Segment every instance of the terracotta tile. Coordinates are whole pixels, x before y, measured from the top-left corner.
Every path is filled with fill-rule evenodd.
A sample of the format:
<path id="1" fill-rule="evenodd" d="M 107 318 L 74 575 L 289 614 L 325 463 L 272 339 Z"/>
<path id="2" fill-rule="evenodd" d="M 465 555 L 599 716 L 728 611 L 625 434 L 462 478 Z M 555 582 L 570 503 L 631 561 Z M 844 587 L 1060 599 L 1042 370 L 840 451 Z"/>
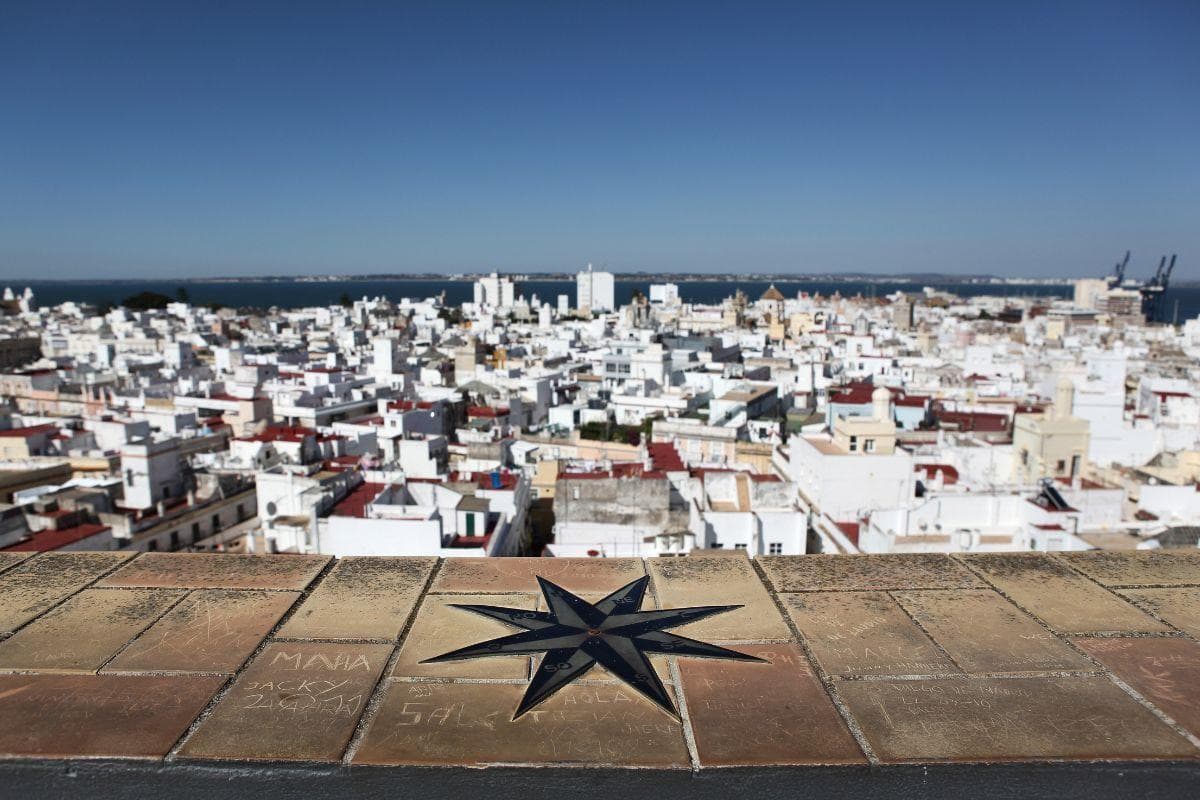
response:
<path id="1" fill-rule="evenodd" d="M 967 588 L 982 586 L 981 581 L 948 556 L 939 554 L 874 554 L 870 555 L 819 555 L 762 557 L 758 561 L 777 592 L 855 589 L 859 590 Z"/>
<path id="2" fill-rule="evenodd" d="M 838 675 L 916 675 L 955 674 L 961 671 L 941 653 L 925 633 L 911 620 L 891 597 L 881 592 L 826 592 L 784 595 L 785 606 L 818 661 L 828 673 Z"/>
<path id="3" fill-rule="evenodd" d="M 253 555 L 231 554 L 215 555 L 196 553 L 146 553 L 97 584 L 103 586 L 129 587 L 260 589 L 304 589 L 330 560 L 330 556 L 312 555 Z"/>
<path id="4" fill-rule="evenodd" d="M 208 759 L 301 761 L 339 761 L 393 649 L 393 645 L 296 642 L 270 643 L 239 676 L 232 687 L 179 751 L 180 757 Z"/>
<path id="5" fill-rule="evenodd" d="M 402 630 L 418 600 L 436 563 L 437 558 L 398 558 L 354 557 L 341 559 L 313 591 L 280 631 L 279 636 L 302 638 L 394 640 Z"/>
<path id="6" fill-rule="evenodd" d="M 1071 570 L 1057 560 L 1041 555 L 1012 554 L 964 555 L 965 562 L 983 573 L 987 580 L 1006 594 L 1019 605 L 1045 622 L 1057 633 L 1132 632 L 1156 632 L 1168 629 L 1130 604 Z"/>
<path id="7" fill-rule="evenodd" d="M 421 683 L 390 681 L 385 698 L 353 760 L 357 764 L 403 765 L 574 764 L 670 768 L 688 768 L 689 761 L 680 723 L 627 687 L 607 684 L 571 684 L 516 721 L 511 720 L 526 687 L 512 684 Z"/>
<path id="8" fill-rule="evenodd" d="M 11 632 L 93 581 L 98 577 L 122 562 L 132 558 L 132 554 L 109 552 L 46 553 L 26 561 L 0 575 L 0 634 Z"/>
<path id="9" fill-rule="evenodd" d="M 791 634 L 774 601 L 763 586 L 749 560 L 745 558 L 713 557 L 709 558 L 679 558 L 657 559 L 647 562 L 653 578 L 653 584 L 660 606 L 667 609 L 703 605 L 742 605 L 740 609 L 716 615 L 672 630 L 680 635 L 712 641 L 762 639 L 791 639 Z"/>
<path id="10" fill-rule="evenodd" d="M 50 758 L 110 757 L 115 758 L 163 758 L 223 684 L 223 678 L 206 676 L 98 676 L 0 675 L 0 754 L 7 757 Z"/>
<path id="11" fill-rule="evenodd" d="M 530 662 L 528 656 L 508 655 L 434 664 L 419 664 L 423 660 L 463 647 L 516 632 L 520 629 L 474 613 L 451 607 L 451 604 L 471 604 L 499 606 L 534 610 L 537 598 L 527 594 L 503 595 L 426 595 L 406 637 L 391 675 L 398 677 L 441 677 L 506 679 L 523 680 L 528 678 Z"/>
<path id="12" fill-rule="evenodd" d="M 1180 587 L 1179 588 L 1125 589 L 1118 592 L 1167 623 L 1196 638 L 1200 638 L 1200 588 Z"/>
<path id="13" fill-rule="evenodd" d="M 296 592 L 253 590 L 196 590 L 146 631 L 106 667 L 104 671 L 188 671 L 233 673 L 244 662 L 300 595 Z"/>
<path id="14" fill-rule="evenodd" d="M 1188 758 L 1200 757 L 1200 751 L 1105 677 L 1032 678 L 988 678 L 952 677 L 923 680 L 838 682 L 837 691 L 860 726 L 873 750 L 884 763 L 938 761 L 1012 761 L 1058 759 L 1113 759 L 1118 760 Z"/>
<path id="15" fill-rule="evenodd" d="M 36 670 L 42 672 L 95 672 L 125 645 L 167 611 L 185 593 L 171 590 L 120 590 L 88 589 L 82 591 L 0 644 L 0 670 Z"/>
<path id="16" fill-rule="evenodd" d="M 1094 669 L 1093 665 L 1033 619 L 991 589 L 977 590 L 945 590 L 895 593 L 894 596 L 916 621 L 955 661 L 966 672 L 1014 672 L 1084 670 Z"/>
<path id="17" fill-rule="evenodd" d="M 430 591 L 438 592 L 498 593 L 540 592 L 536 577 L 541 576 L 575 593 L 594 591 L 607 594 L 645 574 L 641 559 L 623 558 L 451 558 L 444 561 Z"/>
<path id="18" fill-rule="evenodd" d="M 31 555 L 28 553 L 0 552 L 0 573 L 1 573 L 27 559 Z"/>
<path id="19" fill-rule="evenodd" d="M 1083 553 L 1059 554 L 1068 564 L 1090 576 L 1098 582 L 1111 587 L 1150 585 L 1200 585 L 1200 553 L 1181 551 L 1096 551 Z"/>
<path id="20" fill-rule="evenodd" d="M 701 766 L 748 766 L 810 764 L 862 763 L 866 760 L 822 686 L 813 673 L 802 650 L 794 644 L 764 645 L 739 645 L 738 650 L 770 660 L 769 664 L 703 659 L 679 659 L 679 666 L 684 694 Z"/>
<path id="21" fill-rule="evenodd" d="M 1191 733 L 1200 737 L 1200 642 L 1179 638 L 1136 637 L 1132 638 L 1075 639 L 1075 643 Z"/>

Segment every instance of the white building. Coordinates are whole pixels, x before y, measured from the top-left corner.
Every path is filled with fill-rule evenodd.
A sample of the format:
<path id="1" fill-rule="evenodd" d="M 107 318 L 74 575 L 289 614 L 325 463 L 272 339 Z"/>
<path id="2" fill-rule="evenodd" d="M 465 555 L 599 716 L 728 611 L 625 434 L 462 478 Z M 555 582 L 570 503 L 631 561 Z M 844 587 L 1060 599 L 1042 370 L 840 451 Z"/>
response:
<path id="1" fill-rule="evenodd" d="M 607 272 L 595 272 L 589 262 L 587 270 L 577 274 L 577 306 L 580 310 L 587 309 L 594 313 L 600 313 L 612 311 L 615 307 L 615 285 L 614 274 Z"/>

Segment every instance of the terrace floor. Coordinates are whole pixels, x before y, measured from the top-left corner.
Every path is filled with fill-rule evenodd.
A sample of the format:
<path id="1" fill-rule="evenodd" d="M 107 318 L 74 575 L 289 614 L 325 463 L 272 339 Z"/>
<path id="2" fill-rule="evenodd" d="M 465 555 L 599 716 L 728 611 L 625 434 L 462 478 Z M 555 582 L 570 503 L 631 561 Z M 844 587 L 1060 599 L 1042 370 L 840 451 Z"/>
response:
<path id="1" fill-rule="evenodd" d="M 0 553 L 0 781 L 18 796 L 49 797 L 85 790 L 95 796 L 358 796 L 389 794 L 600 797 L 634 790 L 669 797 L 723 796 L 750 788 L 766 797 L 1005 796 L 1022 793 L 1086 796 L 1195 796 L 1200 772 L 1200 552 L 766 557 L 753 561 L 734 555 L 677 559 L 436 559 L 77 552 L 35 555 Z M 677 720 L 598 667 L 516 722 L 511 719 L 537 661 L 521 655 L 422 665 L 430 656 L 511 632 L 507 625 L 452 608 L 454 602 L 540 609 L 539 574 L 592 601 L 647 573 L 653 579 L 645 607 L 738 604 L 743 608 L 674 629 L 677 633 L 761 656 L 766 664 L 657 656 L 651 661 L 680 708 Z"/>

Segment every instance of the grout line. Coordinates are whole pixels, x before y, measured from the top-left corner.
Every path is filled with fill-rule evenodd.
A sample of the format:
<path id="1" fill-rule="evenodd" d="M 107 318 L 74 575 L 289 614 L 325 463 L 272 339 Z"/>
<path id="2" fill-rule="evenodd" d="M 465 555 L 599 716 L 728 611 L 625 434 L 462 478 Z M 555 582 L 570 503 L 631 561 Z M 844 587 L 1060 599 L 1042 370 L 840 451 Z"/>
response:
<path id="1" fill-rule="evenodd" d="M 681 731 L 692 767 L 693 773 L 700 771 L 701 765 L 696 742 L 694 728 L 691 721 L 688 705 L 683 691 L 681 674 L 677 658 L 672 656 L 668 658 L 668 666 L 672 682 L 676 685 L 676 701 L 680 715 Z"/>
<path id="2" fill-rule="evenodd" d="M 1200 749 L 1200 738 L 1193 734 L 1147 698 L 1112 672 L 1108 672 L 1107 677 L 1116 685 L 1134 700 L 1144 707 L 1158 719 L 1188 740 L 1194 746 Z"/>
<path id="3" fill-rule="evenodd" d="M 273 640 L 273 636 L 290 618 L 338 562 L 334 559 L 330 558 L 297 595 L 288 609 L 262 638 L 252 652 L 246 656 L 238 667 L 228 674 L 225 682 L 167 752 L 162 761 L 167 762 L 176 761 L 179 752 L 187 741 L 195 732 L 212 714 L 221 701 L 227 696 L 240 677 Z"/>
<path id="4" fill-rule="evenodd" d="M 962 674 L 970 673 L 920 622 L 907 606 L 896 597 L 893 591 L 882 592 L 892 601 L 906 618 L 910 620 L 917 629 L 922 632 L 937 651 L 947 659 Z"/>
<path id="5" fill-rule="evenodd" d="M 1096 665 L 1099 671 L 1096 677 L 1105 677 L 1119 687 L 1134 701 L 1173 729 L 1186 737 L 1194 745 L 1200 748 L 1200 742 L 1144 697 L 1119 678 L 1097 658 L 1076 644 L 1072 634 L 1058 634 L 1045 622 L 1018 603 L 999 587 L 994 589 L 1023 612 L 1027 614 L 1044 627 L 1053 636 L 1061 641 L 1087 661 Z M 1090 581 L 1090 577 L 1069 566 L 1065 559 L 1055 559 L 1055 563 L 1060 563 Z M 1119 638 L 1111 635 L 1093 635 L 1088 638 Z M 1123 602 L 1132 605 L 1132 601 L 1116 595 Z M 963 560 L 968 569 L 976 570 L 967 561 Z M 1101 586 L 1107 593 L 1116 594 Z M 1149 638 L 1123 636 L 1122 638 Z"/>
<path id="6" fill-rule="evenodd" d="M 386 695 L 390 675 L 399 659 L 402 648 L 429 593 L 429 588 L 433 585 L 446 560 L 439 558 L 430 570 L 421 591 L 414 600 L 413 606 L 399 633 L 392 641 L 392 650 L 361 714 L 356 721 L 355 726 L 341 756 L 337 761 L 347 767 L 351 764 L 379 710 Z"/>
<path id="7" fill-rule="evenodd" d="M 172 602 L 158 615 L 127 641 L 94 671 L 98 674 L 130 647 L 159 622 L 187 599 L 193 596 L 195 590 L 183 590 L 177 598 Z"/>
<path id="8" fill-rule="evenodd" d="M 0 641 L 4 641 L 66 603 L 84 590 L 92 588 L 101 588 L 94 586 L 96 582 L 106 577 L 132 561 L 134 559 L 124 559 L 95 575 L 85 583 L 72 590 L 66 595 L 29 619 L 25 622 L 17 626 L 0 637 Z M 38 560 L 36 556 L 20 562 L 16 566 L 29 565 Z M 47 555 L 43 553 L 38 556 Z"/>
<path id="9" fill-rule="evenodd" d="M 1098 587 L 1103 591 L 1123 604 L 1128 605 L 1164 625 L 1171 631 L 1181 633 L 1177 627 L 1148 614 L 1131 600 L 1119 594 L 1116 589 L 1105 585 L 1085 572 L 1079 569 L 1068 559 L 1059 557 L 1053 553 L 1054 562 L 1063 566 Z"/>
<path id="10" fill-rule="evenodd" d="M 798 627 L 787 610 L 758 559 L 751 559 L 752 565 L 760 581 L 775 604 L 777 611 L 792 634 L 796 643 L 802 650 L 809 663 L 809 667 L 815 675 L 854 739 L 871 765 L 876 766 L 881 763 L 861 728 L 838 693 L 829 673 L 823 668 L 815 657 L 807 641 L 801 634 Z"/>

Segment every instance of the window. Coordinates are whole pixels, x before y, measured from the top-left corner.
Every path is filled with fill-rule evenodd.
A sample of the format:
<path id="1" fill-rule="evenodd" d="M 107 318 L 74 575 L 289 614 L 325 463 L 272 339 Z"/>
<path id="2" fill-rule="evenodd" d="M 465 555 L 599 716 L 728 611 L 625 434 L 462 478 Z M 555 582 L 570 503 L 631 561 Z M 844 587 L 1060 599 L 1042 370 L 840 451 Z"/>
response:
<path id="1" fill-rule="evenodd" d="M 168 485 L 162 487 L 162 499 L 165 500 L 170 497 L 170 486 Z"/>
<path id="2" fill-rule="evenodd" d="M 212 531 L 215 533 L 221 529 L 221 525 L 219 513 L 212 516 L 211 523 Z"/>
<path id="3" fill-rule="evenodd" d="M 125 474 L 126 480 L 126 484 L 129 486 L 133 486 L 134 480 L 134 474 L 132 469 L 127 469 Z"/>
<path id="4" fill-rule="evenodd" d="M 782 555 L 782 543 L 778 542 L 770 542 L 769 545 L 769 555 Z"/>
<path id="5" fill-rule="evenodd" d="M 236 508 L 237 514 L 237 519 L 239 522 L 245 520 L 245 513 L 244 508 L 242 504 L 238 504 Z"/>
<path id="6" fill-rule="evenodd" d="M 865 439 L 863 448 L 864 452 L 870 453 L 875 451 L 875 439 Z"/>
<path id="7" fill-rule="evenodd" d="M 194 522 L 191 528 L 192 542 L 195 543 L 199 541 L 201 537 L 201 531 L 199 522 Z"/>
<path id="8" fill-rule="evenodd" d="M 849 439 L 849 452 L 856 452 L 858 448 L 857 436 L 852 435 Z"/>
<path id="9" fill-rule="evenodd" d="M 723 543 L 719 542 L 714 542 L 711 546 L 712 549 L 721 549 L 724 547 Z"/>
<path id="10" fill-rule="evenodd" d="M 180 539 L 178 530 L 170 531 L 171 550 L 177 550 L 179 547 Z"/>
<path id="11" fill-rule="evenodd" d="M 747 545 L 743 543 L 739 543 L 735 544 L 735 549 L 740 550 L 745 550 L 747 547 Z"/>
<path id="12" fill-rule="evenodd" d="M 1071 463 L 1071 470 L 1070 474 L 1073 478 L 1078 475 L 1080 471 L 1081 461 L 1081 456 L 1077 454 L 1072 456 Z"/>
<path id="13" fill-rule="evenodd" d="M 158 550 L 158 544 L 156 539 L 150 539 L 147 544 L 147 549 L 152 552 Z"/>
<path id="14" fill-rule="evenodd" d="M 1061 459 L 1056 461 L 1056 473 L 1060 474 L 1064 473 L 1066 468 L 1066 461 Z"/>
<path id="15" fill-rule="evenodd" d="M 475 513 L 468 513 L 466 516 L 466 536 L 474 536 L 476 527 Z"/>

